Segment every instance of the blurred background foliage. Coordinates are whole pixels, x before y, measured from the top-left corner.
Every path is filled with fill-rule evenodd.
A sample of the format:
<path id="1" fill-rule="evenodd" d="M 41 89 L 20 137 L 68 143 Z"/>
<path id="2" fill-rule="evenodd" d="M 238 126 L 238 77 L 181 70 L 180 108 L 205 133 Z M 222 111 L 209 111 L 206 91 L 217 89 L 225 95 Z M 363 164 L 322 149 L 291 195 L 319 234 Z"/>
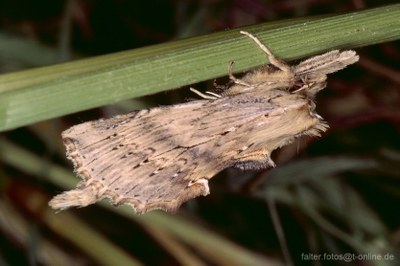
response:
<path id="1" fill-rule="evenodd" d="M 303 139 L 272 154 L 278 168 L 255 173 L 227 169 L 210 181 L 211 195 L 188 201 L 175 215 L 156 211 L 138 217 L 127 207 L 112 207 L 106 200 L 97 205 L 56 214 L 46 206 L 50 198 L 65 189 L 75 186 L 78 181 L 72 172 L 72 166 L 66 159 L 59 133 L 76 123 L 142 108 L 186 101 L 190 95 L 186 88 L 118 102 L 114 104 L 28 125 L 0 133 L 0 265 L 288 265 L 343 265 L 343 260 L 310 260 L 309 254 L 357 254 L 367 256 L 364 260 L 352 260 L 349 265 L 398 265 L 400 261 L 400 137 L 400 75 L 399 71 L 400 53 L 397 41 L 357 49 L 361 59 L 359 63 L 329 77 L 328 87 L 317 98 L 319 113 L 330 123 L 330 130 L 319 139 Z M 4 73 L 85 58 L 258 23 L 309 16 L 349 12 L 393 4 L 398 1 L 371 1 L 363 0 L 341 1 L 291 1 L 236 0 L 232 1 L 107 1 L 29 1 L 0 1 L 0 71 Z M 212 80 L 194 86 L 201 89 L 212 89 Z M 386 259 L 374 260 L 378 254 Z"/>

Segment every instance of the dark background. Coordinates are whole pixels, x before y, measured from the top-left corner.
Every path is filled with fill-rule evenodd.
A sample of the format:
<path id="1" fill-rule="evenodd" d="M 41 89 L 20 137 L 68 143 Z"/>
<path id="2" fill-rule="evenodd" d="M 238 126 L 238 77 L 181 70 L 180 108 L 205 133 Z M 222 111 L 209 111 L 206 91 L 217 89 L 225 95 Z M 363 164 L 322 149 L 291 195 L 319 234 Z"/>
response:
<path id="1" fill-rule="evenodd" d="M 318 97 L 318 112 L 330 123 L 330 130 L 319 139 L 304 139 L 285 149 L 273 153 L 278 168 L 251 174 L 229 169 L 211 180 L 211 195 L 193 200 L 183 206 L 178 213 L 170 216 L 182 218 L 196 225 L 198 231 L 204 228 L 258 254 L 286 263 L 292 261 L 297 265 L 344 265 L 342 260 L 314 261 L 302 259 L 301 254 L 346 254 L 393 254 L 395 261 L 386 261 L 390 266 L 399 263 L 400 223 L 400 140 L 399 135 L 400 115 L 399 60 L 398 41 L 358 49 L 361 62 L 329 77 L 329 85 Z M 147 1 L 17 1 L 0 1 L 0 35 L 43 47 L 48 52 L 56 55 L 53 61 L 45 61 L 37 55 L 14 56 L 3 50 L 0 56 L 0 70 L 4 73 L 129 49 L 251 24 L 296 17 L 347 12 L 390 4 L 398 1 L 331 1 L 327 0 L 287 1 L 240 0 L 232 1 L 167 1 L 163 0 Z M 68 240 L 53 226 L 49 226 L 49 217 L 55 213 L 47 209 L 47 201 L 62 190 L 28 170 L 0 161 L 0 248 L 0 265 L 55 265 L 55 260 L 42 254 L 50 253 L 44 243 L 59 251 L 58 259 L 85 265 L 100 264 L 81 246 Z M 90 228 L 102 235 L 117 247 L 146 265 L 174 265 L 182 263 L 171 250 L 169 246 L 142 224 L 138 223 L 98 206 L 91 206 L 86 208 L 68 211 L 73 217 L 78 217 Z M 72 167 L 65 158 L 60 136 L 61 132 L 74 124 L 125 110 L 123 105 L 117 104 L 47 121 L 3 133 L 0 140 L 13 143 L 48 162 L 72 171 Z M 185 101 L 187 96 L 185 89 L 140 98 L 145 105 L 168 104 Z M 200 253 L 194 243 L 187 245 L 178 238 L 176 245 L 182 245 L 206 264 L 219 265 L 219 261 Z M 374 260 L 351 261 L 349 265 L 374 265 Z M 195 87 L 211 89 L 212 81 Z M 279 240 L 276 234 L 282 230 L 284 237 Z"/>

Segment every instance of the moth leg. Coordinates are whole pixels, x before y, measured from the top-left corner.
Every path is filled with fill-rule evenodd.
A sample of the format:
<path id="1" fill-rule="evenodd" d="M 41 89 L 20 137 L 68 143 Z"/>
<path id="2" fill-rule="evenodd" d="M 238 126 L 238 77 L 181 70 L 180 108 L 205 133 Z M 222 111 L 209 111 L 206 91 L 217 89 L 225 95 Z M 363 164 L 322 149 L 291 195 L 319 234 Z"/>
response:
<path id="1" fill-rule="evenodd" d="M 216 93 L 208 91 L 206 91 L 206 95 L 207 94 L 211 95 L 217 98 L 222 98 L 222 96 Z"/>
<path id="2" fill-rule="evenodd" d="M 214 100 L 220 98 L 221 98 L 221 96 L 217 94 L 211 92 L 207 92 L 205 93 L 211 94 L 209 95 L 202 93 L 199 91 L 193 88 L 190 88 L 190 91 L 194 92 L 196 94 L 205 99 Z M 210 96 L 211 95 L 213 96 Z"/>
<path id="3" fill-rule="evenodd" d="M 293 93 L 297 93 L 310 87 L 310 85 L 312 85 L 312 82 L 311 84 L 308 82 L 308 78 L 305 74 L 305 76 L 301 77 L 301 80 L 303 84 L 302 87 L 299 88 L 291 92 Z"/>
<path id="4" fill-rule="evenodd" d="M 240 31 L 240 33 L 247 36 L 253 40 L 268 56 L 269 63 L 273 65 L 278 68 L 284 72 L 292 72 L 291 66 L 287 64 L 287 63 L 273 55 L 269 49 L 263 44 L 261 42 L 259 39 L 250 33 L 245 31 Z"/>
<path id="5" fill-rule="evenodd" d="M 228 66 L 228 71 L 229 79 L 236 84 L 241 85 L 247 87 L 253 87 L 253 85 L 246 82 L 240 79 L 236 78 L 233 74 L 233 67 L 234 61 L 231 61 L 229 65 Z"/>
<path id="6" fill-rule="evenodd" d="M 243 170 L 260 170 L 272 167 L 275 167 L 275 164 L 270 157 L 268 152 L 264 150 L 259 150 L 245 155 L 245 156 L 241 158 L 241 160 L 234 164 L 234 167 Z"/>
<path id="7" fill-rule="evenodd" d="M 303 86 L 291 92 L 292 93 L 294 94 L 304 90 L 310 87 L 309 86 L 308 84 L 304 84 Z"/>
<path id="8" fill-rule="evenodd" d="M 308 97 L 313 98 L 314 95 L 318 92 L 326 87 L 326 81 L 321 81 L 323 82 L 314 82 L 309 84 L 307 90 Z"/>

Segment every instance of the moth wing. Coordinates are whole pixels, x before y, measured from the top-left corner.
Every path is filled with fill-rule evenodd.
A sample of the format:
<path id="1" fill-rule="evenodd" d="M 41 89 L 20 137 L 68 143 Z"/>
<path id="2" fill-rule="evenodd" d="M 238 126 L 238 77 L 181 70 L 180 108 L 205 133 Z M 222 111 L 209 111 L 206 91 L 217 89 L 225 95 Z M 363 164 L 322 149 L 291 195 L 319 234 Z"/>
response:
<path id="1" fill-rule="evenodd" d="M 67 156 L 74 164 L 76 173 L 83 179 L 76 189 L 62 193 L 51 200 L 50 205 L 56 209 L 64 209 L 74 206 L 86 206 L 94 203 L 103 198 L 109 198 L 113 204 L 130 204 L 139 214 L 154 209 L 173 211 L 186 201 L 192 198 L 209 193 L 208 180 L 225 168 L 233 165 L 247 154 L 263 149 L 263 136 L 257 133 L 258 127 L 263 126 L 266 115 L 272 117 L 274 112 L 277 120 L 285 110 L 276 106 L 273 102 L 279 100 L 285 92 L 253 92 L 239 96 L 225 97 L 212 101 L 202 100 L 166 107 L 155 108 L 136 112 L 103 120 L 92 121 L 77 125 L 63 132 L 62 136 L 67 149 Z M 275 140 L 279 138 L 279 132 L 272 131 L 266 135 L 271 137 L 274 143 L 271 147 L 276 147 Z M 243 150 L 244 145 L 253 145 Z M 246 143 L 250 140 L 257 144 Z"/>
<path id="2" fill-rule="evenodd" d="M 210 101 L 195 101 L 185 104 L 144 110 L 104 120 L 92 121 L 77 125 L 63 132 L 62 136 L 66 146 L 68 158 L 72 160 L 76 173 L 83 179 L 76 189 L 62 193 L 51 200 L 50 205 L 56 209 L 64 209 L 75 206 L 83 207 L 94 203 L 103 198 L 109 198 L 114 205 L 127 204 L 132 206 L 139 214 L 154 209 L 162 209 L 168 211 L 173 211 L 185 201 L 200 195 L 207 195 L 209 191 L 207 180 L 226 167 L 224 163 L 215 159 L 207 146 L 224 134 L 224 125 L 221 134 L 209 124 L 217 119 L 212 115 L 229 112 L 229 107 L 218 104 L 210 105 Z M 226 127 L 230 127 L 236 123 L 242 123 L 233 116 L 225 118 Z M 202 123 L 203 118 L 206 122 Z"/>

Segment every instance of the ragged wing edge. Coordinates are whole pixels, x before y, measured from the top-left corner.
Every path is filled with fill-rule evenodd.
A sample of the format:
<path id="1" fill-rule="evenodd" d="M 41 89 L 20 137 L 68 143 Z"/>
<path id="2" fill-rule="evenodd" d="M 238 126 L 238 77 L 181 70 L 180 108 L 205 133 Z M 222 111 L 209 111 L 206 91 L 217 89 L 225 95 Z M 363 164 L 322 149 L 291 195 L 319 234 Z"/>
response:
<path id="1" fill-rule="evenodd" d="M 74 172 L 82 179 L 75 189 L 64 192 L 56 196 L 49 202 L 49 206 L 54 209 L 62 211 L 71 207 L 84 207 L 95 203 L 103 198 L 107 198 L 115 205 L 120 205 L 124 204 L 128 205 L 134 209 L 136 213 L 141 214 L 151 210 L 159 209 L 170 212 L 176 211 L 180 205 L 188 200 L 201 195 L 205 196 L 205 195 L 209 194 L 208 182 L 201 182 L 195 183 L 188 187 L 179 198 L 170 201 L 156 202 L 144 202 L 131 198 L 123 198 L 115 192 L 108 189 L 101 183 L 93 179 L 91 175 L 82 164 L 82 155 L 76 147 L 74 140 L 68 135 L 71 131 L 67 130 L 62 133 L 62 137 L 67 151 L 67 158 L 73 162 L 74 168 Z"/>

